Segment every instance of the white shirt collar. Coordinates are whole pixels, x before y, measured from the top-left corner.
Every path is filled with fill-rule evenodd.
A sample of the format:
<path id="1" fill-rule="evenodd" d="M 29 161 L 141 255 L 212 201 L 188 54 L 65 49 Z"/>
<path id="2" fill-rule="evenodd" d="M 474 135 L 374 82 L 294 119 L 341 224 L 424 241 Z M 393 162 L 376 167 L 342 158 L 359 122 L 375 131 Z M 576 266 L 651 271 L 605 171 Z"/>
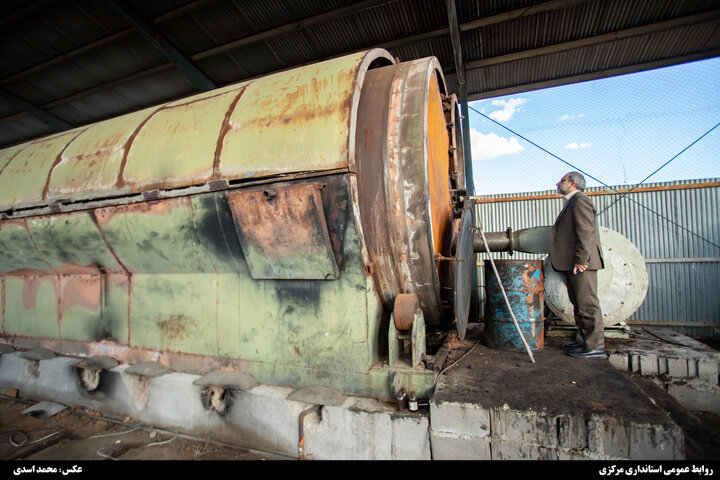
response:
<path id="1" fill-rule="evenodd" d="M 570 200 L 572 197 L 573 196 L 581 190 L 573 190 L 564 196 L 566 202 Z"/>

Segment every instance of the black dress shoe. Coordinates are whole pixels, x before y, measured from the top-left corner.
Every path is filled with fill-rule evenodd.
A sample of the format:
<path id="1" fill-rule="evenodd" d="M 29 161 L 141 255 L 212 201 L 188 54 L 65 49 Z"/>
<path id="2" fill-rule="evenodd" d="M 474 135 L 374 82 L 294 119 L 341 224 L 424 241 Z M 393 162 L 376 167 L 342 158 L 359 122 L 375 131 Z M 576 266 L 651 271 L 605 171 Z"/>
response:
<path id="1" fill-rule="evenodd" d="M 574 342 L 565 344 L 562 344 L 562 348 L 567 351 L 584 349 L 585 346 L 583 342 L 577 341 Z"/>
<path id="2" fill-rule="evenodd" d="M 578 358 L 606 358 L 606 354 L 604 349 L 584 350 L 568 351 L 568 355 Z"/>

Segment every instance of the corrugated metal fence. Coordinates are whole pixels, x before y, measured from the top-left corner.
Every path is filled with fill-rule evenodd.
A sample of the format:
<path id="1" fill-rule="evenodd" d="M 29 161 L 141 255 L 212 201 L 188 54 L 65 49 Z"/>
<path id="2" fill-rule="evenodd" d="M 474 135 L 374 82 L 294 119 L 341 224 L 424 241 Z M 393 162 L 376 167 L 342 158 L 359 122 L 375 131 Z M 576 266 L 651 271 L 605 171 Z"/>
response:
<path id="1" fill-rule="evenodd" d="M 596 207 L 600 225 L 619 232 L 633 243 L 646 259 L 649 281 L 648 293 L 644 302 L 637 312 L 627 320 L 628 324 L 666 326 L 680 333 L 698 338 L 720 336 L 720 179 L 700 180 L 645 184 L 623 197 L 620 193 L 626 193 L 632 186 L 595 187 L 586 189 Z M 553 190 L 518 194 L 505 194 L 475 197 L 477 218 L 485 232 L 503 231 L 510 227 L 514 230 L 544 225 L 552 225 L 562 206 L 562 197 Z M 543 259 L 543 255 L 516 253 L 511 257 L 506 253 L 495 253 L 494 258 Z M 478 254 L 478 260 L 481 264 L 484 255 Z"/>

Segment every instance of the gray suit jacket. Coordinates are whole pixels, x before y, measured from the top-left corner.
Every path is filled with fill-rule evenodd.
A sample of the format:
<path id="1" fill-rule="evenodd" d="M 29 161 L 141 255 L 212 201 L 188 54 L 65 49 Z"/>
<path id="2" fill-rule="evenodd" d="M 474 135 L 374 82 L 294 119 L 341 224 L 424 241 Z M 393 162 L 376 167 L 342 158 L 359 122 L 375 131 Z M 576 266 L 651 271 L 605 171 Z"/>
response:
<path id="1" fill-rule="evenodd" d="M 587 195 L 580 191 L 572 196 L 558 216 L 551 231 L 550 240 L 550 259 L 555 270 L 562 271 L 571 271 L 574 264 L 587 265 L 589 270 L 598 270 L 604 268 L 603 253 L 600 243 L 599 230 L 597 225 L 595 209 L 591 200 Z"/>

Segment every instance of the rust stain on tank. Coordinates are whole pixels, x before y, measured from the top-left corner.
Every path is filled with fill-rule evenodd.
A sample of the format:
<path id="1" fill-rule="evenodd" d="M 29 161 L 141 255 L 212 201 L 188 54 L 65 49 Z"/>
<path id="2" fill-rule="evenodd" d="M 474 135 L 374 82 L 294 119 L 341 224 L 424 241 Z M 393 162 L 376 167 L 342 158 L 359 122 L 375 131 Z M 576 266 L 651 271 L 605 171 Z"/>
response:
<path id="1" fill-rule="evenodd" d="M 195 322 L 191 318 L 181 314 L 177 315 L 172 315 L 166 319 L 157 323 L 161 331 L 162 338 L 169 342 L 174 342 L 188 338 L 189 333 L 186 328 L 193 326 Z"/>
<path id="2" fill-rule="evenodd" d="M 248 86 L 244 86 L 237 95 L 229 107 L 227 111 L 221 127 L 218 139 L 214 156 L 212 178 L 220 178 L 220 174 L 219 170 L 222 150 L 225 138 L 231 130 L 231 117 Z"/>
<path id="3" fill-rule="evenodd" d="M 61 312 L 64 312 L 70 308 L 77 305 L 91 311 L 99 311 L 101 307 L 102 286 L 101 277 L 97 275 L 92 276 L 85 275 L 81 276 L 64 276 L 62 279 Z"/>
<path id="4" fill-rule="evenodd" d="M 316 212 L 321 211 L 320 195 L 315 186 L 300 185 L 296 186 L 270 187 L 267 190 L 237 193 L 242 197 L 231 197 L 230 205 L 234 215 L 240 222 L 243 234 L 249 244 L 262 250 L 264 255 L 271 258 L 283 258 L 297 253 L 297 245 L 311 246 L 317 243 L 314 236 Z M 234 198 L 241 200 L 236 202 Z"/>
<path id="5" fill-rule="evenodd" d="M 75 264 L 64 261 L 60 263 L 60 267 L 55 267 L 55 271 L 59 274 L 66 275 L 96 275 L 100 273 L 99 267 L 92 265 L 83 265 Z"/>
<path id="6" fill-rule="evenodd" d="M 114 216 L 129 214 L 144 214 L 163 215 L 180 206 L 190 206 L 191 201 L 189 197 L 178 197 L 169 199 L 155 200 L 124 205 L 100 208 L 94 210 L 94 214 L 97 220 L 100 225 L 106 225 Z"/>
<path id="7" fill-rule="evenodd" d="M 542 270 L 539 270 L 535 268 L 525 269 L 522 273 L 523 287 L 523 292 L 527 294 L 527 300 L 528 304 L 533 305 L 541 304 L 544 290 L 544 278 Z"/>
<path id="8" fill-rule="evenodd" d="M 48 280 L 55 284 L 58 277 L 42 276 L 30 276 L 24 278 L 22 298 L 23 296 L 23 306 L 26 310 L 30 310 L 35 307 L 40 286 L 43 281 Z M 58 289 L 54 289 L 55 293 Z"/>
<path id="9" fill-rule="evenodd" d="M 135 139 L 144 126 L 150 121 L 153 116 L 167 108 L 166 106 L 163 106 L 152 112 L 144 119 L 140 122 L 123 146 L 123 153 L 115 188 L 121 188 L 125 187 L 125 183 L 124 176 L 130 150 Z"/>

